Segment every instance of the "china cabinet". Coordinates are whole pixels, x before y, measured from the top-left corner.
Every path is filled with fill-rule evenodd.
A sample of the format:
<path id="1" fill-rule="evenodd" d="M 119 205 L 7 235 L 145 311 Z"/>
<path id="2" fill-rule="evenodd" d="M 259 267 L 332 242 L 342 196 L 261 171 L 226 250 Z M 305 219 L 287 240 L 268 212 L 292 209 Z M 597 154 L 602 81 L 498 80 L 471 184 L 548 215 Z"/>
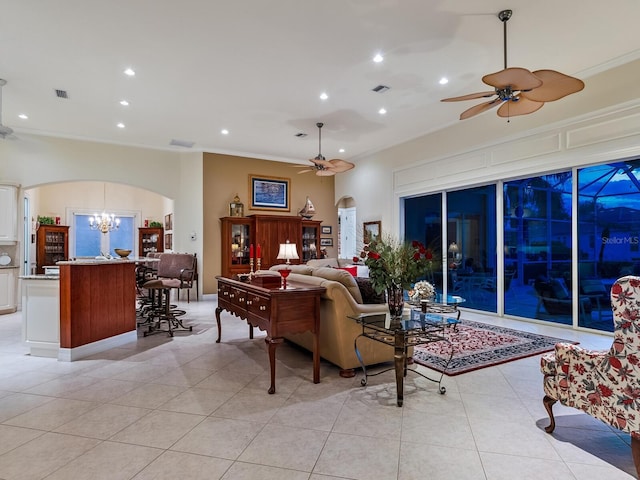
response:
<path id="1" fill-rule="evenodd" d="M 139 227 L 139 234 L 138 238 L 139 242 L 138 256 L 141 257 L 147 256 L 148 253 L 156 253 L 164 251 L 164 229 L 160 227 Z"/>
<path id="2" fill-rule="evenodd" d="M 294 264 L 303 263 L 312 258 L 316 258 L 319 239 L 321 221 L 315 221 L 305 220 L 298 216 L 264 215 L 252 215 L 245 217 L 221 217 L 221 275 L 228 278 L 232 278 L 238 274 L 250 272 L 251 245 L 254 245 L 254 257 L 258 257 L 258 246 L 260 246 L 260 268 L 266 271 L 269 267 L 284 262 L 277 259 L 280 244 L 288 241 L 295 243 L 300 260 L 293 260 Z M 253 270 L 257 269 L 256 263 Z"/>
<path id="3" fill-rule="evenodd" d="M 36 250 L 37 274 L 45 274 L 44 266 L 53 266 L 57 262 L 68 259 L 68 238 L 69 226 L 59 225 L 39 225 L 37 232 L 37 246 Z"/>
<path id="4" fill-rule="evenodd" d="M 320 245 L 320 229 L 321 221 L 302 220 L 302 249 L 300 253 L 302 263 L 305 263 L 309 260 L 318 258 L 318 256 Z"/>

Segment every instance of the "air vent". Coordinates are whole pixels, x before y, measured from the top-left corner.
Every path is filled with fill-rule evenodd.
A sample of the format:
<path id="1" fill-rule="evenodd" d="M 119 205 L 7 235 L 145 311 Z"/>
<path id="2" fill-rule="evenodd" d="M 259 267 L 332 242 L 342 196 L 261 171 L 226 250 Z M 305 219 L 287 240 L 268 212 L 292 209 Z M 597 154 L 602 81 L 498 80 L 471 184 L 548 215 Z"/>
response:
<path id="1" fill-rule="evenodd" d="M 377 93 L 383 93 L 389 90 L 390 88 L 390 87 L 383 85 L 379 85 L 375 87 L 371 90 Z"/>
<path id="2" fill-rule="evenodd" d="M 173 146 L 178 146 L 187 148 L 191 148 L 194 146 L 195 142 L 189 141 L 172 139 L 169 144 Z"/>
<path id="3" fill-rule="evenodd" d="M 307 136 L 307 134 L 302 132 L 298 132 L 300 133 L 296 133 L 295 136 L 299 138 L 303 138 Z"/>
<path id="4" fill-rule="evenodd" d="M 69 99 L 68 95 L 67 91 L 59 89 L 55 89 L 56 96 L 59 98 Z"/>

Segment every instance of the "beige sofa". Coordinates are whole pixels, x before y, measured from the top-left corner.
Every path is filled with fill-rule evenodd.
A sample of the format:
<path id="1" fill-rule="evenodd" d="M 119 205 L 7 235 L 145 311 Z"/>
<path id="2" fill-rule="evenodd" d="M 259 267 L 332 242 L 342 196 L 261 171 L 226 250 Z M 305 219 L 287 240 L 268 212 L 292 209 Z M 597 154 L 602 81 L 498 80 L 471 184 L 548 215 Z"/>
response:
<path id="1" fill-rule="evenodd" d="M 347 317 L 365 313 L 388 313 L 387 303 L 369 304 L 364 303 L 358 284 L 352 275 L 346 271 L 322 266 L 315 268 L 308 265 L 289 265 L 292 271 L 287 281 L 325 287 L 326 291 L 321 297 L 320 353 L 321 357 L 341 368 L 340 376 L 351 377 L 360 365 L 354 349 L 354 340 L 362 331 L 361 326 L 355 321 Z M 393 361 L 393 347 L 362 337 L 357 343 L 365 365 L 371 365 Z M 310 332 L 286 336 L 287 339 L 311 351 L 313 338 Z M 286 266 L 277 265 L 270 268 L 274 273 Z"/>

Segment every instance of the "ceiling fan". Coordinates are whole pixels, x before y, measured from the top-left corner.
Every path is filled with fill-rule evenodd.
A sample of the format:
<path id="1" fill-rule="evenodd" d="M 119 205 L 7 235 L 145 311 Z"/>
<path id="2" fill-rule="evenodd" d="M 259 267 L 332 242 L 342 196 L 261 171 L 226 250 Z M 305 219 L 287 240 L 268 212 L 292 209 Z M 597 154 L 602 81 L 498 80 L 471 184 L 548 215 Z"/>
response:
<path id="1" fill-rule="evenodd" d="M 300 171 L 297 173 L 304 173 L 314 171 L 319 176 L 330 176 L 347 171 L 354 168 L 354 164 L 341 159 L 336 159 L 326 160 L 324 156 L 321 153 L 321 130 L 324 124 L 322 123 L 315 123 L 319 130 L 319 152 L 317 156 L 309 161 L 313 163 L 312 167 Z"/>
<path id="2" fill-rule="evenodd" d="M 504 36 L 504 70 L 483 76 L 482 81 L 486 84 L 494 87 L 494 91 L 481 92 L 440 100 L 447 102 L 496 97 L 487 102 L 476 105 L 464 111 L 460 116 L 461 120 L 467 119 L 497 106 L 501 105 L 497 112 L 498 116 L 508 118 L 512 116 L 530 114 L 540 109 L 547 102 L 554 101 L 584 89 L 584 83 L 579 79 L 548 69 L 531 72 L 527 69 L 515 67 L 507 68 L 507 21 L 512 17 L 512 10 L 504 10 L 498 13 L 498 18 L 503 22 Z"/>
<path id="3" fill-rule="evenodd" d="M 0 79 L 0 138 L 4 139 L 5 138 L 9 137 L 13 132 L 12 128 L 7 127 L 2 124 L 2 87 L 7 83 L 5 79 Z"/>

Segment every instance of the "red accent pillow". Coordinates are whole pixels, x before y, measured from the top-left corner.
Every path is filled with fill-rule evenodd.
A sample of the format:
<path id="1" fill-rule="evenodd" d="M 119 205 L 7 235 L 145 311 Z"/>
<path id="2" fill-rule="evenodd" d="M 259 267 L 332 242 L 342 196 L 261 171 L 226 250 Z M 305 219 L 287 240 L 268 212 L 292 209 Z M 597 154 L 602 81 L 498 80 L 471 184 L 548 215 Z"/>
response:
<path id="1" fill-rule="evenodd" d="M 351 266 L 347 267 L 338 267 L 338 269 L 347 271 L 348 272 L 354 277 L 357 277 L 357 266 Z"/>

